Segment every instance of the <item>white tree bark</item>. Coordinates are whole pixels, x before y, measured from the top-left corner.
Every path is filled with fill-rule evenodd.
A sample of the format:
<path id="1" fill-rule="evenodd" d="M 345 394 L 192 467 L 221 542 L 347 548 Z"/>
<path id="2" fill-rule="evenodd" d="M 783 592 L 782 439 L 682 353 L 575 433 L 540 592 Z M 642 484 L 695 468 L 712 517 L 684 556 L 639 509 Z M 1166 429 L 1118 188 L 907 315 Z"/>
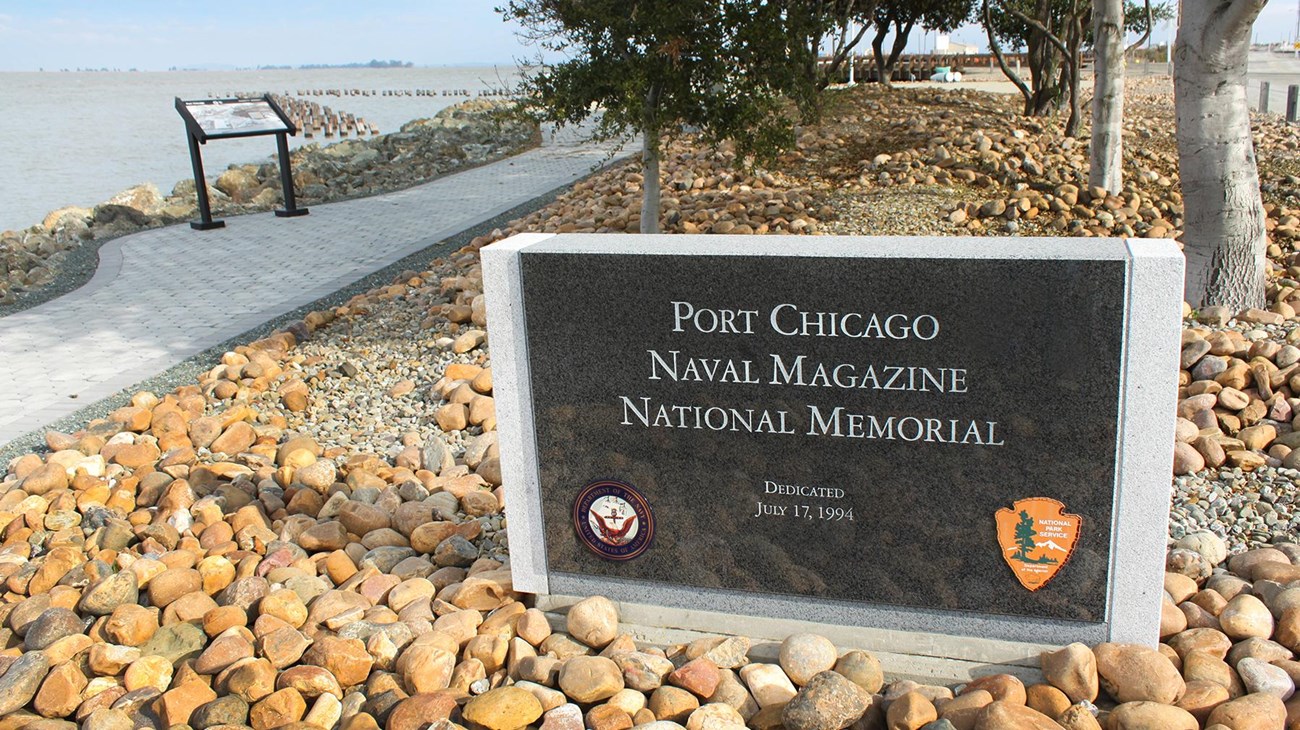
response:
<path id="1" fill-rule="evenodd" d="M 660 233 L 659 222 L 661 205 L 660 174 L 660 155 L 658 134 L 650 131 L 644 131 L 642 156 L 643 164 L 643 191 L 639 231 L 643 234 Z"/>
<path id="2" fill-rule="evenodd" d="M 1223 305 L 1235 310 L 1263 305 L 1266 240 L 1264 218 L 1246 94 L 1246 76 L 1252 24 L 1268 0 L 1183 0 L 1175 53 L 1175 99 L 1180 173 L 1184 202 L 1184 250 L 1187 260 L 1185 299 L 1194 306 Z"/>
<path id="3" fill-rule="evenodd" d="M 1089 178 L 1089 186 L 1100 187 L 1114 194 L 1122 193 L 1122 128 L 1124 101 L 1125 72 L 1123 0 L 1094 0 L 1093 25 L 1095 62 Z"/>

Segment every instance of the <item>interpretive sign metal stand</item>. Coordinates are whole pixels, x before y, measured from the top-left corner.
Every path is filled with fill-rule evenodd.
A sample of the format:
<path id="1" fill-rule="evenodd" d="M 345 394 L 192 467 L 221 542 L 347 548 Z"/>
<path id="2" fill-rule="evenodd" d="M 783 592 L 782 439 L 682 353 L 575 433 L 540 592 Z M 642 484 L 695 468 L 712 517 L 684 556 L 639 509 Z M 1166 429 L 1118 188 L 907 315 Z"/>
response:
<path id="1" fill-rule="evenodd" d="M 298 132 L 296 126 L 268 94 L 258 98 L 238 98 L 191 100 L 175 99 L 175 107 L 185 122 L 201 220 L 190 223 L 197 231 L 224 227 L 223 221 L 213 219 L 204 174 L 200 145 L 212 139 L 234 138 L 267 135 L 276 135 L 280 175 L 285 207 L 274 212 L 279 217 L 294 217 L 308 214 L 309 209 L 297 207 L 293 186 L 287 137 Z"/>

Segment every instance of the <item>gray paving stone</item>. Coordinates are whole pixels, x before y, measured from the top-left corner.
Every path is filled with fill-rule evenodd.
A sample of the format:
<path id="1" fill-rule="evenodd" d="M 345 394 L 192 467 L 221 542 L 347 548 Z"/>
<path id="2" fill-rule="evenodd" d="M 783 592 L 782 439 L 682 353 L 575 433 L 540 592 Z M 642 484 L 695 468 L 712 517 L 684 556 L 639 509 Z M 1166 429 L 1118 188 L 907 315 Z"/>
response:
<path id="1" fill-rule="evenodd" d="M 427 246 L 582 177 L 606 161 L 612 146 L 583 143 L 576 131 L 548 135 L 545 145 L 514 157 L 390 194 L 311 207 L 310 216 L 281 219 L 267 213 L 228 218 L 225 229 L 201 232 L 182 225 L 139 232 L 108 243 L 100 251 L 100 267 L 86 286 L 50 302 L 0 319 L 0 446 L 170 367 L 191 356 L 342 287 Z"/>

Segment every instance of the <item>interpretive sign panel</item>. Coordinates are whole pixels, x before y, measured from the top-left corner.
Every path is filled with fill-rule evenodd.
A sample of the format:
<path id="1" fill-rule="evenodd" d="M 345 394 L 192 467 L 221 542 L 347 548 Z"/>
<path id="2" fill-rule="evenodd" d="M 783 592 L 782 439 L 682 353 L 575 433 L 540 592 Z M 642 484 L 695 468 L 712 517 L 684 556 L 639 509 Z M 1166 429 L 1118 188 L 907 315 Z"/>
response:
<path id="1" fill-rule="evenodd" d="M 279 133 L 291 133 L 295 131 L 285 115 L 269 98 L 245 99 L 219 99 L 187 100 L 180 103 L 184 114 L 193 120 L 193 125 L 201 130 L 200 139 L 251 136 Z"/>
<path id="2" fill-rule="evenodd" d="M 602 593 L 627 600 L 690 607 L 707 595 L 713 607 L 734 612 L 1040 641 L 1116 639 L 1153 642 L 1158 622 L 1179 339 L 1182 257 L 1169 242 L 1050 239 L 968 239 L 594 236 L 515 237 L 483 250 L 516 587 L 542 593 Z"/>

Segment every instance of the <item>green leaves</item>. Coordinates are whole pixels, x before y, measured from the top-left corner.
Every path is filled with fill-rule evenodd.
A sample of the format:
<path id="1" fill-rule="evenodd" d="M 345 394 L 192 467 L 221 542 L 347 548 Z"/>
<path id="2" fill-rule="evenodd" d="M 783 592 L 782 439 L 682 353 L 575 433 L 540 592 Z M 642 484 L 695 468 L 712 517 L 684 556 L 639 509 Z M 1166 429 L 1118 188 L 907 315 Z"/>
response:
<path id="1" fill-rule="evenodd" d="M 609 139 L 638 133 L 671 134 L 684 127 L 697 129 L 707 141 L 734 140 L 742 154 L 771 155 L 794 140 L 791 100 L 806 97 L 800 77 L 790 68 L 791 46 L 785 31 L 794 11 L 780 3 L 763 0 L 511 0 L 497 12 L 523 25 L 525 37 L 549 49 L 564 48 L 570 58 L 542 66 L 524 80 L 520 90 L 532 115 L 540 121 L 569 124 L 595 119 L 597 136 Z"/>
<path id="2" fill-rule="evenodd" d="M 929 30 L 936 30 L 943 33 L 951 33 L 972 18 L 976 8 L 976 0 L 884 0 L 876 5 L 875 20 L 877 25 L 889 25 L 898 22 L 906 23 L 911 22 Z"/>
<path id="3" fill-rule="evenodd" d="M 1085 46 L 1091 45 L 1091 2 L 1086 1 L 1078 4 L 1076 9 L 1074 0 L 998 0 L 991 5 L 994 32 L 1003 43 L 1016 50 L 1024 48 L 1033 30 L 1005 9 L 1012 8 L 1037 19 L 1055 32 L 1065 24 L 1065 18 L 1075 11 L 1083 13 L 1083 25 L 1086 30 Z M 1147 32 L 1149 26 L 1145 2 L 1141 0 L 1124 0 L 1125 32 L 1139 34 Z M 1174 4 L 1168 0 L 1151 0 L 1151 25 L 1157 25 L 1174 18 Z M 940 0 L 946 2 L 957 0 Z"/>

